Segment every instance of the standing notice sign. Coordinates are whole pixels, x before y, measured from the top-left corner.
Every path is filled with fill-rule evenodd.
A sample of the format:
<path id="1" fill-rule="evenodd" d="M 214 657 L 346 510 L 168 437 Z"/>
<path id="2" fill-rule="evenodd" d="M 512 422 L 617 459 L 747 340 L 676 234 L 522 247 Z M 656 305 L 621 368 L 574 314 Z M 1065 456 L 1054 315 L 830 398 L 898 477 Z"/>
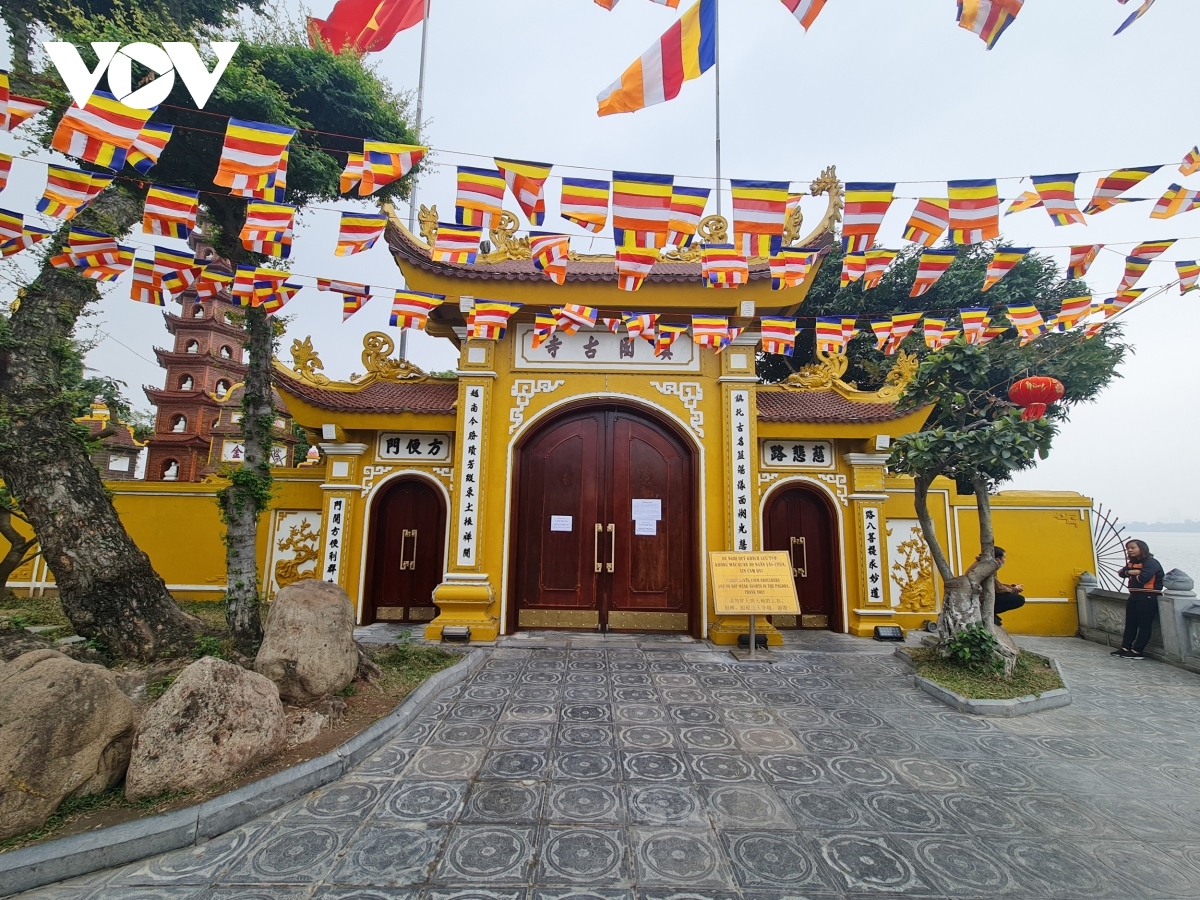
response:
<path id="1" fill-rule="evenodd" d="M 800 608 L 789 554 L 783 551 L 767 552 L 710 552 L 710 571 L 715 613 L 719 615 L 748 615 L 750 622 L 750 657 L 754 658 L 756 650 L 755 615 L 800 615 Z"/>

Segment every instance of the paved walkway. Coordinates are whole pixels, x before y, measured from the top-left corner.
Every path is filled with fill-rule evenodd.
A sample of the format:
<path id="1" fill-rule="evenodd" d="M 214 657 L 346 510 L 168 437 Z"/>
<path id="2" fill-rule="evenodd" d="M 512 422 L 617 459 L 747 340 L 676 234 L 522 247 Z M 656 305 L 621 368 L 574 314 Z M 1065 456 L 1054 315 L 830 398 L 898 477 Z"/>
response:
<path id="1" fill-rule="evenodd" d="M 1072 639 L 1023 641 L 1060 658 L 1076 698 L 1067 708 L 1016 720 L 982 720 L 952 712 L 913 688 L 885 646 L 833 636 L 789 644 L 775 665 L 738 665 L 726 653 L 699 643 L 553 637 L 506 640 L 471 681 L 450 690 L 388 748 L 335 784 L 213 842 L 26 895 L 59 898 L 167 898 L 419 900 L 697 900 L 788 900 L 888 893 L 937 898 L 1196 898 L 1200 884 L 1200 677 L 1156 663 L 1113 660 L 1103 647 Z"/>

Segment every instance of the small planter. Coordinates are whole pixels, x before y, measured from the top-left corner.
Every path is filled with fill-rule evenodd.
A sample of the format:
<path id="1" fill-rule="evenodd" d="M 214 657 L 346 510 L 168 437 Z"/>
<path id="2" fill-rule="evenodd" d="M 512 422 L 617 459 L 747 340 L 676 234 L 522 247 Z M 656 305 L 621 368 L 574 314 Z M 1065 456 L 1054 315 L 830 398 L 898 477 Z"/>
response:
<path id="1" fill-rule="evenodd" d="M 913 682 L 919 688 L 957 711 L 973 715 L 991 717 L 1015 717 L 1067 706 L 1073 701 L 1068 687 L 1046 691 L 1039 695 L 1031 695 L 1010 699 L 973 699 L 965 697 L 942 685 L 917 673 L 917 667 L 912 659 L 908 648 L 900 647 L 894 653 L 913 671 Z M 1036 654 L 1030 654 L 1046 660 L 1066 686 L 1066 681 L 1056 660 Z"/>

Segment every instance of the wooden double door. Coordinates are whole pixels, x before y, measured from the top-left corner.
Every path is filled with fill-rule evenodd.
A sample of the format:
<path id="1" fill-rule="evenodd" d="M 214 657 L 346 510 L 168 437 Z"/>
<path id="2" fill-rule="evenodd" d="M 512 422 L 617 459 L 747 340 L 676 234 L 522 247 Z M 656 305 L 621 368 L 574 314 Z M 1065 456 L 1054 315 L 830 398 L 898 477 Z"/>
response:
<path id="1" fill-rule="evenodd" d="M 364 614 L 364 622 L 427 622 L 436 617 L 438 611 L 432 600 L 433 591 L 443 578 L 445 558 L 446 509 L 440 492 L 422 478 L 402 478 L 386 484 L 372 504 Z"/>
<path id="2" fill-rule="evenodd" d="M 773 616 L 772 622 L 776 627 L 842 630 L 841 599 L 838 574 L 839 554 L 835 515 L 824 495 L 817 489 L 800 484 L 775 491 L 770 497 L 764 513 L 763 548 L 768 551 L 786 551 L 789 555 L 801 610 L 800 617 Z"/>
<path id="3" fill-rule="evenodd" d="M 632 409 L 614 406 L 590 406 L 563 414 L 534 433 L 519 449 L 511 546 L 512 579 L 509 627 L 689 633 L 699 637 L 700 624 L 695 588 L 697 549 L 694 466 L 691 450 L 670 428 Z"/>

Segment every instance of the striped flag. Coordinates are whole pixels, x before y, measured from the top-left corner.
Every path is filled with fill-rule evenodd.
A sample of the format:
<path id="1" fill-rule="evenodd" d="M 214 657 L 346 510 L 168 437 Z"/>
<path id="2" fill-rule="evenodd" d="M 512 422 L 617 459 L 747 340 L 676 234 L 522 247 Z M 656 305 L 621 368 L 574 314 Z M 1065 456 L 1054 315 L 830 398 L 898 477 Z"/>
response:
<path id="1" fill-rule="evenodd" d="M 996 181 L 992 179 L 952 181 L 948 183 L 950 241 L 962 245 L 974 244 L 998 238 L 1000 233 L 999 222 L 999 200 Z"/>
<path id="2" fill-rule="evenodd" d="M 457 195 L 455 213 L 458 225 L 476 226 L 486 230 L 492 228 L 502 211 L 502 203 L 506 185 L 504 177 L 497 170 L 461 166 L 457 168 Z"/>
<path id="3" fill-rule="evenodd" d="M 23 230 L 23 214 L 0 208 L 0 245 L 21 237 Z"/>
<path id="4" fill-rule="evenodd" d="M 474 265 L 482 238 L 482 230 L 478 227 L 439 222 L 433 246 L 431 250 L 431 260 L 437 262 L 445 262 L 463 265 Z"/>
<path id="5" fill-rule="evenodd" d="M 777 355 L 793 355 L 797 331 L 797 323 L 795 318 L 764 316 L 760 318 L 760 330 L 762 338 L 762 352 Z"/>
<path id="6" fill-rule="evenodd" d="M 60 269 L 82 268 L 86 266 L 100 266 L 117 260 L 119 249 L 116 239 L 109 234 L 73 226 L 69 230 L 64 253 L 54 256 L 50 261 L 53 266 Z"/>
<path id="7" fill-rule="evenodd" d="M 845 288 L 864 277 L 867 263 L 865 251 L 848 253 L 844 255 L 840 278 L 840 288 Z"/>
<path id="8" fill-rule="evenodd" d="M 708 187 L 692 187 L 673 185 L 666 243 L 681 249 L 689 245 L 696 233 L 711 191 Z"/>
<path id="9" fill-rule="evenodd" d="M 342 322 L 346 320 L 365 305 L 372 297 L 370 285 L 339 281 L 331 279 L 318 277 L 316 278 L 318 291 L 339 293 L 342 297 L 343 309 Z"/>
<path id="10" fill-rule="evenodd" d="M 618 335 L 623 324 L 622 319 L 618 317 L 610 318 L 602 317 L 598 321 L 610 332 Z"/>
<path id="11" fill-rule="evenodd" d="M 147 194 L 143 217 L 142 232 L 153 235 L 187 239 L 196 224 L 199 191 L 191 190 L 165 185 L 151 185 Z"/>
<path id="12" fill-rule="evenodd" d="M 126 162 L 140 174 L 145 175 L 158 161 L 173 133 L 174 126 L 164 123 L 148 122 L 134 140 L 126 155 Z"/>
<path id="13" fill-rule="evenodd" d="M 797 247 L 783 247 L 769 259 L 773 290 L 782 290 L 802 285 L 806 280 L 818 256 L 817 252 Z"/>
<path id="14" fill-rule="evenodd" d="M 605 180 L 570 178 L 563 177 L 560 201 L 560 215 L 565 219 L 594 233 L 602 231 L 607 221 L 609 200 L 610 182 Z"/>
<path id="15" fill-rule="evenodd" d="M 177 250 L 156 246 L 154 250 L 153 267 L 154 277 L 159 285 L 174 294 L 187 289 L 199 278 L 204 269 L 204 265 L 198 265 L 191 250 Z"/>
<path id="16" fill-rule="evenodd" d="M 597 97 L 598 114 L 602 116 L 634 111 L 673 99 L 677 96 L 684 82 L 698 77 L 714 65 L 716 54 L 717 0 L 697 0 L 662 36 L 611 85 Z"/>
<path id="17" fill-rule="evenodd" d="M 232 194 L 243 197 L 269 200 L 273 202 L 282 202 L 286 192 L 287 170 L 290 150 L 285 149 L 281 154 L 275 171 L 267 175 L 235 176 L 229 190 Z"/>
<path id="18" fill-rule="evenodd" d="M 1024 0 L 958 0 L 957 19 L 959 27 L 966 29 L 980 37 L 985 43 L 988 50 L 992 49 L 1000 37 L 1021 11 Z"/>
<path id="19" fill-rule="evenodd" d="M 1078 279 L 1083 278 L 1104 245 L 1100 244 L 1072 246 L 1070 250 L 1070 258 L 1067 273 L 1067 279 Z"/>
<path id="20" fill-rule="evenodd" d="M 1033 248 L 1006 248 L 995 252 L 993 258 L 989 264 L 981 291 L 987 291 L 1013 270 Z"/>
<path id="21" fill-rule="evenodd" d="M 598 313 L 597 308 L 576 304 L 565 304 L 564 306 L 553 308 L 552 313 L 555 318 L 558 330 L 569 336 L 575 334 L 582 327 L 590 328 L 594 326 Z"/>
<path id="22" fill-rule="evenodd" d="M 827 0 L 782 0 L 783 4 L 794 15 L 806 32 L 810 29 L 813 23 L 824 7 Z"/>
<path id="23" fill-rule="evenodd" d="M 286 258 L 290 255 L 293 238 L 293 226 L 295 207 L 261 200 L 252 200 L 247 204 L 246 221 L 238 237 L 245 249 L 270 256 Z"/>
<path id="24" fill-rule="evenodd" d="M 1041 196 L 1036 190 L 1031 191 L 1026 191 L 1012 201 L 1004 214 L 1006 216 L 1025 211 L 1034 208 L 1043 207 L 1043 202 Z"/>
<path id="25" fill-rule="evenodd" d="M 553 334 L 557 327 L 557 323 L 555 318 L 552 314 L 536 313 L 535 316 L 532 334 L 532 349 L 536 350 Z"/>
<path id="26" fill-rule="evenodd" d="M 923 325 L 923 334 L 924 340 L 928 348 L 932 350 L 938 350 L 942 345 L 942 338 L 946 323 L 946 319 L 926 316 Z"/>
<path id="27" fill-rule="evenodd" d="M 949 227 L 949 200 L 939 198 L 922 198 L 918 202 L 908 222 L 903 236 L 905 240 L 921 244 L 926 247 L 933 247 Z"/>
<path id="28" fill-rule="evenodd" d="M 691 316 L 693 340 L 698 347 L 707 347 L 719 350 L 724 348 L 729 343 L 728 330 L 728 317 L 719 315 L 700 315 L 695 314 Z"/>
<path id="29" fill-rule="evenodd" d="M 1129 16 L 1114 33 L 1114 36 L 1120 34 L 1141 17 L 1147 13 L 1152 6 L 1155 0 L 1143 0 L 1141 6 L 1133 11 Z M 1127 3 L 1129 0 L 1118 0 L 1122 3 Z"/>
<path id="30" fill-rule="evenodd" d="M 1186 154 L 1179 168 L 1180 173 L 1187 176 L 1200 172 L 1200 146 L 1195 147 Z"/>
<path id="31" fill-rule="evenodd" d="M 971 308 L 960 308 L 959 312 L 962 323 L 962 331 L 968 344 L 979 344 L 988 324 L 989 307 L 973 307 Z"/>
<path id="32" fill-rule="evenodd" d="M 616 267 L 619 289 L 626 291 L 636 291 L 640 288 L 644 280 L 650 273 L 659 256 L 658 252 L 655 248 L 627 247 L 617 246 L 616 251 Z"/>
<path id="33" fill-rule="evenodd" d="M 1156 219 L 1167 219 L 1192 210 L 1200 206 L 1200 191 L 1185 189 L 1180 185 L 1172 183 L 1166 192 L 1156 203 L 1149 217 Z"/>
<path id="34" fill-rule="evenodd" d="M 242 307 L 247 307 L 251 305 L 254 293 L 256 268 L 252 265 L 238 264 L 232 279 L 232 284 L 230 290 L 230 299 L 233 304 Z"/>
<path id="35" fill-rule="evenodd" d="M 152 114 L 152 109 L 136 109 L 126 106 L 106 91 L 94 91 L 82 109 L 73 103 L 67 108 L 52 137 L 51 148 L 60 152 L 117 171 L 124 166 L 127 152 Z"/>
<path id="36" fill-rule="evenodd" d="M 1176 261 L 1177 274 L 1179 281 L 1180 293 L 1184 294 L 1196 289 L 1198 286 L 1197 282 L 1200 277 L 1200 263 L 1194 261 Z"/>
<path id="37" fill-rule="evenodd" d="M 1176 239 L 1168 239 L 1144 242 L 1136 246 L 1130 255 L 1141 259 L 1150 260 L 1155 259 L 1170 248 L 1176 241 Z"/>
<path id="38" fill-rule="evenodd" d="M 361 183 L 364 167 L 364 154 L 351 151 L 347 156 L 347 164 L 340 175 L 339 188 L 339 193 L 345 194 L 351 191 L 355 185 Z"/>
<path id="39" fill-rule="evenodd" d="M 1060 332 L 1064 332 L 1072 328 L 1090 312 L 1092 305 L 1092 297 L 1088 295 L 1071 298 L 1063 300 L 1060 310 L 1051 324 L 1051 329 Z"/>
<path id="40" fill-rule="evenodd" d="M 544 187 L 552 168 L 551 164 L 495 158 L 494 162 L 521 209 L 533 226 L 543 226 L 545 217 L 545 206 Z"/>
<path id="41" fill-rule="evenodd" d="M 914 284 L 910 293 L 910 297 L 918 297 L 929 291 L 946 272 L 954 261 L 957 254 L 957 249 L 941 250 L 926 249 L 922 254 L 920 258 Z"/>
<path id="42" fill-rule="evenodd" d="M 529 239 L 532 259 L 535 268 L 555 284 L 564 285 L 567 274 L 570 236 L 560 234 L 540 232 L 530 232 Z"/>
<path id="43" fill-rule="evenodd" d="M 674 176 L 618 171 L 614 171 L 612 183 L 612 210 L 614 239 L 617 247 L 660 248 L 666 246 L 670 223 Z"/>
<path id="44" fill-rule="evenodd" d="M 980 347 L 987 344 L 987 343 L 1005 333 L 1011 326 L 1006 324 L 998 325 L 989 324 L 985 329 L 984 333 L 979 342 Z"/>
<path id="45" fill-rule="evenodd" d="M 303 289 L 303 285 L 289 281 L 274 285 L 272 289 L 262 297 L 261 304 L 268 316 L 272 315 L 279 311 L 298 292 Z"/>
<path id="46" fill-rule="evenodd" d="M 685 324 L 681 325 L 659 323 L 656 330 L 654 353 L 656 357 L 670 358 L 670 348 L 677 339 L 687 332 L 689 326 Z"/>
<path id="47" fill-rule="evenodd" d="M 0 69 L 0 129 L 7 131 L 9 123 L 9 113 L 8 108 L 10 92 L 10 84 L 7 70 Z"/>
<path id="48" fill-rule="evenodd" d="M 892 331 L 892 322 L 890 316 L 888 319 L 876 320 L 871 320 L 869 323 L 871 330 L 871 334 L 874 338 L 876 343 L 874 348 L 878 351 L 882 351 L 890 342 Z"/>
<path id="49" fill-rule="evenodd" d="M 1079 173 L 1039 176 L 1031 176 L 1031 180 L 1047 211 L 1055 225 L 1061 226 L 1085 222 L 1084 216 L 1076 205 L 1075 188 Z"/>
<path id="50" fill-rule="evenodd" d="M 780 249 L 786 224 L 789 182 L 741 180 L 733 179 L 731 183 L 733 230 L 734 242 L 746 258 L 769 258 Z"/>
<path id="51" fill-rule="evenodd" d="M 844 253 L 868 251 L 874 243 L 888 209 L 894 197 L 895 183 L 850 182 L 845 185 L 845 199 L 842 228 L 842 243 Z"/>
<path id="52" fill-rule="evenodd" d="M 199 279 L 194 286 L 196 293 L 196 299 L 200 300 L 218 296 L 223 292 L 228 290 L 232 284 L 234 276 L 230 273 L 222 271 L 212 264 L 211 264 L 205 267 Z"/>
<path id="53" fill-rule="evenodd" d="M 48 107 L 49 103 L 41 100 L 10 94 L 7 103 L 7 120 L 6 131 L 11 132 L 32 117 Z"/>
<path id="54" fill-rule="evenodd" d="M 1023 346 L 1042 334 L 1046 332 L 1047 328 L 1040 312 L 1031 304 L 1007 305 L 1007 314 L 1010 321 L 1017 330 Z"/>
<path id="55" fill-rule="evenodd" d="M 130 297 L 132 301 L 159 306 L 165 306 L 165 297 L 161 286 L 155 283 L 153 262 L 147 260 L 136 259 L 133 266 L 133 276 L 131 284 Z"/>
<path id="56" fill-rule="evenodd" d="M 1118 292 L 1125 292 L 1132 288 L 1137 283 L 1147 270 L 1153 260 L 1131 255 L 1126 258 L 1126 264 L 1122 279 L 1118 288 Z"/>
<path id="57" fill-rule="evenodd" d="M 389 323 L 392 327 L 424 329 L 431 312 L 445 300 L 444 295 L 404 290 L 395 290 Z"/>
<path id="58" fill-rule="evenodd" d="M 655 333 L 657 326 L 658 314 L 643 314 L 623 312 L 622 318 L 630 338 L 641 337 L 651 343 L 655 342 Z"/>
<path id="59" fill-rule="evenodd" d="M 862 287 L 864 291 L 872 289 L 878 285 L 889 267 L 898 255 L 898 251 L 883 249 L 872 249 L 865 252 L 865 269 Z"/>
<path id="60" fill-rule="evenodd" d="M 815 322 L 816 338 L 816 347 L 819 352 L 839 354 L 843 352 L 848 342 L 854 336 L 856 317 L 817 317 Z"/>
<path id="61" fill-rule="evenodd" d="M 228 123 L 218 169 L 214 179 L 215 185 L 230 188 L 252 176 L 268 176 L 277 170 L 281 156 L 297 129 L 287 126 L 230 118 Z"/>
<path id="62" fill-rule="evenodd" d="M 1116 170 L 1099 182 L 1090 201 L 1083 211 L 1085 215 L 1094 215 L 1107 210 L 1118 204 L 1120 195 L 1131 189 L 1159 170 L 1162 166 L 1149 166 Z"/>
<path id="63" fill-rule="evenodd" d="M 914 329 L 923 316 L 923 312 L 895 313 L 891 318 L 891 335 L 887 346 L 884 352 L 888 355 L 894 354 L 904 340 Z"/>
<path id="64" fill-rule="evenodd" d="M 0 191 L 2 191 L 7 184 L 8 178 L 10 173 L 13 158 L 11 155 L 0 153 Z"/>
<path id="65" fill-rule="evenodd" d="M 69 220 L 90 203 L 111 184 L 114 176 L 104 176 L 55 165 L 48 165 L 47 182 L 43 196 L 37 204 L 36 211 L 52 217 Z"/>
<path id="66" fill-rule="evenodd" d="M 342 211 L 341 215 L 335 255 L 340 257 L 352 255 L 372 248 L 386 228 L 387 216 L 381 213 L 363 213 Z"/>
<path id="67" fill-rule="evenodd" d="M 342 174 L 341 184 L 353 184 L 358 181 L 360 196 L 367 196 L 387 185 L 406 176 L 411 170 L 428 152 L 428 148 L 417 145 L 372 141 L 364 141 L 360 177 L 354 178 L 352 168 L 355 162 L 353 153 L 346 169 Z M 350 190 L 346 187 L 343 192 Z"/>
<path id="68" fill-rule="evenodd" d="M 702 250 L 702 279 L 707 288 L 736 288 L 749 282 L 749 273 L 748 262 L 733 244 L 704 244 Z"/>
<path id="69" fill-rule="evenodd" d="M 503 340 L 510 317 L 523 307 L 523 303 L 480 300 L 475 303 L 468 317 L 468 339 L 481 340 Z"/>

